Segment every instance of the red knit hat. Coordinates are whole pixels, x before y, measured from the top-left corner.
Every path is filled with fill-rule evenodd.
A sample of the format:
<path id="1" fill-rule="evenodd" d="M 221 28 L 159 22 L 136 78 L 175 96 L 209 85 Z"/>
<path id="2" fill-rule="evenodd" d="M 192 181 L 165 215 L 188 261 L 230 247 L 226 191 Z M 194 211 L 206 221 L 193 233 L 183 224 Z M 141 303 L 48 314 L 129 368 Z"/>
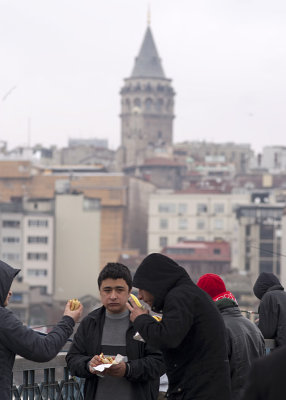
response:
<path id="1" fill-rule="evenodd" d="M 217 274 L 207 273 L 209 274 L 202 275 L 199 279 L 197 283 L 197 286 L 204 290 L 206 292 L 211 296 L 214 301 L 216 301 L 222 298 L 229 298 L 233 300 L 237 303 L 236 299 L 235 298 L 231 292 L 227 291 L 224 282 L 220 276 L 216 275 Z"/>

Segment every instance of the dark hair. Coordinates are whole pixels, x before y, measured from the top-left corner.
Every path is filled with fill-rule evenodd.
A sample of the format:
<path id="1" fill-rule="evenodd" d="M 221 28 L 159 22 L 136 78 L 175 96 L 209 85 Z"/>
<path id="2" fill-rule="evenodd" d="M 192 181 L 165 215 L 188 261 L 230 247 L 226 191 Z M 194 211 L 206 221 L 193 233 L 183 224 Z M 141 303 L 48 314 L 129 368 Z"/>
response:
<path id="1" fill-rule="evenodd" d="M 132 278 L 129 268 L 124 265 L 120 263 L 107 263 L 103 269 L 101 271 L 98 277 L 98 284 L 99 290 L 103 280 L 110 278 L 111 279 L 124 279 L 126 282 L 130 290 L 132 289 Z"/>

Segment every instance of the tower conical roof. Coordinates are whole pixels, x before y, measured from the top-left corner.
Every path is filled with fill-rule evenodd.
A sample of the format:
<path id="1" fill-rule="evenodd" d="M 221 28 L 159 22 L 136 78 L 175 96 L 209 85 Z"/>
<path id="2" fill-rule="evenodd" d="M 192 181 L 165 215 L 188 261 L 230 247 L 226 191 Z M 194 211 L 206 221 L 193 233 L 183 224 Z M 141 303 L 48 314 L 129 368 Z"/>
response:
<path id="1" fill-rule="evenodd" d="M 162 67 L 160 58 L 157 51 L 156 47 L 150 27 L 148 26 L 141 46 L 139 54 L 136 58 L 134 67 L 130 78 L 161 78 L 165 79 L 165 75 Z"/>

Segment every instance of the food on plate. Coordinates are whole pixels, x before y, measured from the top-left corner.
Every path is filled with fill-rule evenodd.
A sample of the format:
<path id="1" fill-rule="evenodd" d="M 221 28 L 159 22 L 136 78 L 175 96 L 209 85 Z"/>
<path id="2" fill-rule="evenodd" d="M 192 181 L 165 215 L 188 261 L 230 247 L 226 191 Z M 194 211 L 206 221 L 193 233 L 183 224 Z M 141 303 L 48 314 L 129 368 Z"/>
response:
<path id="1" fill-rule="evenodd" d="M 115 361 L 115 357 L 113 356 L 104 356 L 104 355 L 102 352 L 99 356 L 102 363 L 105 364 L 116 364 L 117 362 Z"/>
<path id="2" fill-rule="evenodd" d="M 70 307 L 71 311 L 73 311 L 79 308 L 80 304 L 81 304 L 79 300 L 75 298 L 76 299 L 71 299 L 70 302 Z"/>

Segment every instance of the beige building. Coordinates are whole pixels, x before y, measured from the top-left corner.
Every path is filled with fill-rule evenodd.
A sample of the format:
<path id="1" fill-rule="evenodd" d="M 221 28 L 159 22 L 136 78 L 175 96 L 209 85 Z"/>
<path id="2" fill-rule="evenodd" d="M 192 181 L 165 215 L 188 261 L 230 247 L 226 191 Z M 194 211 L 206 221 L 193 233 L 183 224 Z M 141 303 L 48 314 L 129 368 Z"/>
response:
<path id="1" fill-rule="evenodd" d="M 183 240 L 211 241 L 218 240 L 225 240 L 231 244 L 232 260 L 232 267 L 237 269 L 239 265 L 238 250 L 238 226 L 235 211 L 239 204 L 250 204 L 250 194 L 235 194 L 201 193 L 191 194 L 168 192 L 161 191 L 151 195 L 149 204 L 148 229 L 148 252 L 158 252 L 164 247 L 174 245 Z"/>
<path id="2" fill-rule="evenodd" d="M 73 298 L 79 298 L 86 295 L 98 295 L 97 280 L 98 274 L 100 270 L 100 220 L 101 216 L 100 205 L 100 201 L 95 198 L 88 198 L 81 194 L 64 194 L 60 195 L 56 195 L 55 202 L 55 283 L 54 299 L 64 301 Z"/>

